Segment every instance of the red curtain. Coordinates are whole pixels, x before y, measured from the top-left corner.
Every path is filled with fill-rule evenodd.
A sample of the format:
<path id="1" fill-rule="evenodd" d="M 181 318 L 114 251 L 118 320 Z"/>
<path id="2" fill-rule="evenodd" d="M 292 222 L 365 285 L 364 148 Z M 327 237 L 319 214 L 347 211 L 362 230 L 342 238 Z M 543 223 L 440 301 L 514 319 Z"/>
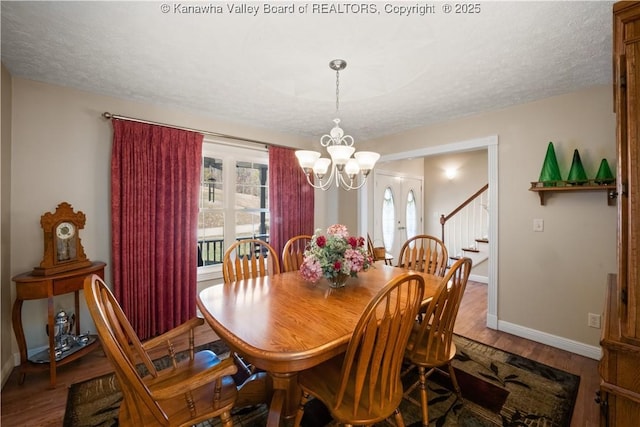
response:
<path id="1" fill-rule="evenodd" d="M 280 256 L 288 239 L 296 235 L 305 234 L 313 234 L 314 228 L 314 189 L 308 183 L 304 174 L 299 166 L 293 149 L 279 147 L 269 147 L 269 192 L 270 222 L 269 243 Z"/>
<path id="2" fill-rule="evenodd" d="M 112 204 L 112 269 L 115 295 L 139 337 L 145 339 L 161 334 L 196 315 L 197 269 L 197 222 L 203 135 L 165 127 L 113 119 L 114 133 L 111 168 Z"/>

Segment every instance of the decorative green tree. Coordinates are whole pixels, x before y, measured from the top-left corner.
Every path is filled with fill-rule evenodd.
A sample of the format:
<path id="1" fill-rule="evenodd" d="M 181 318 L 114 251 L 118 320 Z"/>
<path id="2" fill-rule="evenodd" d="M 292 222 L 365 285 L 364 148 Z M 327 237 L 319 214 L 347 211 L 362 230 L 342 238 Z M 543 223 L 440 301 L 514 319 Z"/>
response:
<path id="1" fill-rule="evenodd" d="M 603 158 L 601 162 L 594 181 L 598 184 L 607 184 L 612 183 L 615 179 L 609 166 L 607 160 Z"/>
<path id="2" fill-rule="evenodd" d="M 567 181 L 571 184 L 581 185 L 588 181 L 588 179 L 580 157 L 579 153 L 576 148 L 574 151 L 572 164 L 568 176 Z"/>
<path id="3" fill-rule="evenodd" d="M 560 172 L 553 144 L 553 142 L 549 142 L 545 158 L 542 169 L 540 174 L 539 181 L 543 183 L 544 186 L 556 186 L 557 182 L 561 180 Z"/>

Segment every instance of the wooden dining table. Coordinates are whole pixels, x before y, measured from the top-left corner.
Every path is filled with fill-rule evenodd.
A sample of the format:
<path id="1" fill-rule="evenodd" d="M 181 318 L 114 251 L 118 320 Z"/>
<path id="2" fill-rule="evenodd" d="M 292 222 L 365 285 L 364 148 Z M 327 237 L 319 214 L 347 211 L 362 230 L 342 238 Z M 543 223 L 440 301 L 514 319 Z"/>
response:
<path id="1" fill-rule="evenodd" d="M 279 426 L 282 419 L 291 418 L 295 413 L 300 397 L 300 390 L 297 384 L 297 373 L 317 365 L 346 351 L 350 338 L 361 315 L 369 301 L 393 278 L 404 273 L 414 271 L 379 264 L 354 278 L 349 278 L 345 286 L 337 289 L 332 289 L 324 278 L 315 284 L 306 281 L 296 271 L 220 284 L 203 289 L 198 295 L 197 304 L 204 318 L 217 334 L 230 348 L 256 367 L 268 372 L 273 390 L 269 410 L 267 426 Z M 425 292 L 423 299 L 428 300 L 442 281 L 442 277 L 419 272 L 425 279 Z"/>

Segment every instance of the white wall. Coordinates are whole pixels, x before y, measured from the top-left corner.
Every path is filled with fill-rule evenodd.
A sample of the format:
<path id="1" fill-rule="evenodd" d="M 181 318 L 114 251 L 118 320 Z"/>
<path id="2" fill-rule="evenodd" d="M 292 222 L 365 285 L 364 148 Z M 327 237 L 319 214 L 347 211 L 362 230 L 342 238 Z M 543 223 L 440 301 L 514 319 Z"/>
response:
<path id="1" fill-rule="evenodd" d="M 530 182 L 538 179 L 548 142 L 553 141 L 563 177 L 568 173 L 574 148 L 578 148 L 588 175 L 595 175 L 600 159 L 607 158 L 610 165 L 615 165 L 616 156 L 615 137 L 615 117 L 612 106 L 612 92 L 610 86 L 601 86 L 582 91 L 419 129 L 367 142 L 367 149 L 384 153 L 410 151 L 417 148 L 455 143 L 498 134 L 499 181 L 498 325 L 500 329 L 551 343 L 560 342 L 565 347 L 590 351 L 598 349 L 600 331 L 587 326 L 587 313 L 601 313 L 603 309 L 606 275 L 616 271 L 616 208 L 606 204 L 605 192 L 553 194 L 545 205 L 541 207 L 537 193 L 529 192 Z M 545 231 L 537 234 L 532 231 L 533 218 L 544 219 Z"/>

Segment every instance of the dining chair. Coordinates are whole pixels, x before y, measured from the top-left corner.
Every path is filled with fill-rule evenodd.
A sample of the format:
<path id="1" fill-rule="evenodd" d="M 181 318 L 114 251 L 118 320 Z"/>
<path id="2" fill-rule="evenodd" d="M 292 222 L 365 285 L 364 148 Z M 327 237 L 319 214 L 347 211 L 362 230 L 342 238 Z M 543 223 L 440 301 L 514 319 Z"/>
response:
<path id="1" fill-rule="evenodd" d="M 242 239 L 232 244 L 225 252 L 223 259 L 223 278 L 225 283 L 234 282 L 238 280 L 253 278 L 271 275 L 280 273 L 280 265 L 277 253 L 267 242 L 259 239 Z"/>
<path id="2" fill-rule="evenodd" d="M 423 234 L 417 235 L 405 241 L 400 250 L 397 266 L 399 267 L 436 275 L 440 276 L 444 276 L 448 263 L 448 252 L 442 240 L 430 235 Z"/>
<path id="3" fill-rule="evenodd" d="M 304 253 L 307 246 L 312 239 L 312 235 L 298 235 L 289 239 L 286 243 L 283 249 L 282 256 L 283 265 L 282 272 L 296 271 L 299 270 L 304 258 Z"/>
<path id="4" fill-rule="evenodd" d="M 393 257 L 387 253 L 385 247 L 374 247 L 374 243 L 369 234 L 367 234 L 367 238 L 368 250 L 374 262 L 379 261 L 384 261 L 386 265 L 392 265 Z"/>
<path id="5" fill-rule="evenodd" d="M 389 281 L 368 304 L 356 325 L 345 353 L 299 373 L 298 383 L 303 393 L 293 426 L 299 426 L 304 414 L 305 404 L 314 396 L 329 409 L 334 420 L 347 425 L 367 425 L 384 420 L 394 415 L 396 426 L 405 426 L 399 408 L 403 394 L 403 387 L 400 374 L 403 357 L 417 311 L 420 305 L 425 286 L 423 277 L 416 273 L 407 272 Z"/>
<path id="6" fill-rule="evenodd" d="M 115 369 L 115 375 L 122 390 L 123 400 L 119 410 L 118 423 L 122 426 L 189 426 L 219 416 L 223 427 L 232 427 L 231 411 L 237 397 L 237 389 L 232 376 L 237 370 L 231 358 L 220 359 L 215 353 L 209 350 L 196 351 L 194 347 L 194 328 L 203 324 L 203 319 L 194 318 L 159 336 L 141 343 L 113 294 L 99 276 L 94 274 L 85 278 L 84 293 L 89 311 L 94 321 L 103 350 Z M 159 370 L 149 356 L 149 351 L 160 346 L 166 346 L 170 367 Z M 186 358 L 181 358 L 176 351 L 176 339 L 187 336 L 188 349 Z"/>
<path id="7" fill-rule="evenodd" d="M 455 262 L 448 271 L 426 309 L 421 323 L 416 322 L 407 345 L 406 357 L 411 364 L 418 367 L 419 379 L 404 394 L 408 396 L 418 385 L 420 388 L 423 426 L 428 426 L 428 403 L 426 387 L 426 380 L 436 369 L 449 376 L 455 391 L 460 399 L 462 399 L 461 391 L 451 362 L 456 354 L 456 347 L 453 341 L 453 331 L 456 318 L 469 276 L 472 265 L 471 258 L 463 257 Z M 448 372 L 444 372 L 441 368 L 446 366 Z"/>

